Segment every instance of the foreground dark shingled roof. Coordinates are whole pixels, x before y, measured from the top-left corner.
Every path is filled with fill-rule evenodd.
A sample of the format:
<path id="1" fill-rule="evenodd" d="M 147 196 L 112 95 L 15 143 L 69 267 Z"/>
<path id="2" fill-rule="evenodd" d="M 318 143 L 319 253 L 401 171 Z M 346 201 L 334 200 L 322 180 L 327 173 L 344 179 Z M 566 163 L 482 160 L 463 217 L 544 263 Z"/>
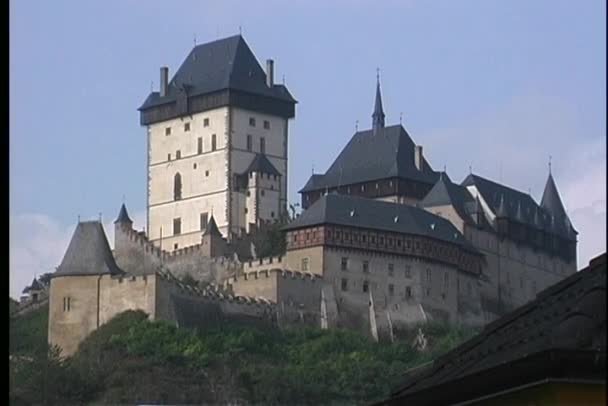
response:
<path id="1" fill-rule="evenodd" d="M 295 229 L 323 224 L 331 224 L 372 229 L 423 236 L 463 246 L 473 251 L 477 252 L 457 229 L 447 220 L 422 209 L 407 205 L 380 201 L 352 196 L 335 194 L 328 194 L 319 199 L 296 219 L 283 228 L 287 230 Z"/>
<path id="2" fill-rule="evenodd" d="M 80 222 L 77 226 L 63 259 L 57 270 L 53 273 L 53 277 L 62 276 L 90 275 L 109 274 L 123 274 L 116 264 L 106 237 L 102 224 L 97 221 L 90 221 L 88 222 Z"/>
<path id="3" fill-rule="evenodd" d="M 251 172 L 255 172 L 268 174 L 272 175 L 281 176 L 280 172 L 276 168 L 268 159 L 265 154 L 257 153 L 248 167 L 244 173 L 246 174 Z"/>
<path id="4" fill-rule="evenodd" d="M 577 357 L 591 352 L 591 360 L 598 354 L 603 354 L 605 365 L 606 337 L 606 253 L 590 261 L 590 266 L 539 293 L 536 299 L 486 326 L 480 334 L 436 360 L 420 372 L 407 377 L 405 382 L 391 397 L 395 403 L 412 401 L 412 404 L 445 404 L 421 402 L 419 396 L 430 391 L 441 392 L 440 386 L 459 379 L 497 376 L 499 370 L 508 374 L 510 366 L 529 358 L 550 351 L 561 351 Z M 545 370 L 545 378 L 557 371 Z M 476 390 L 483 390 L 484 383 L 480 381 Z M 575 373 L 578 371 L 567 370 L 559 373 Z M 537 362 L 536 367 L 543 368 L 543 364 Z M 602 375 L 605 382 L 605 368 Z"/>
<path id="5" fill-rule="evenodd" d="M 237 90 L 292 102 L 296 102 L 285 86 L 281 85 L 275 85 L 270 89 L 266 84 L 266 74 L 259 64 L 253 53 L 241 35 L 236 35 L 194 47 L 168 84 L 168 95 L 161 98 L 159 92 L 152 92 L 145 101 L 140 110 L 175 101 L 179 93 L 184 90 L 191 96 L 211 93 L 227 89 Z"/>
<path id="6" fill-rule="evenodd" d="M 433 184 L 438 178 L 438 173 L 433 171 L 423 156 L 423 170 L 419 171 L 414 164 L 415 145 L 409 135 L 401 125 L 378 128 L 375 135 L 373 130 L 360 131 L 354 134 L 351 139 L 324 175 L 314 175 L 299 192 L 303 192 L 389 178 L 401 178 Z"/>

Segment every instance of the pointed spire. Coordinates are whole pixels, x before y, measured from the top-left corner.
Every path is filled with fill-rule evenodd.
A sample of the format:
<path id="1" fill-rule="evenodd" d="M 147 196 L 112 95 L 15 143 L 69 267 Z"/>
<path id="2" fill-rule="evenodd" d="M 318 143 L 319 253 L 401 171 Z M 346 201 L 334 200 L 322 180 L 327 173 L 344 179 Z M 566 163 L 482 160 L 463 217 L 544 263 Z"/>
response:
<path id="1" fill-rule="evenodd" d="M 374 111 L 372 115 L 373 123 L 372 127 L 374 134 L 377 134 L 381 128 L 384 128 L 385 124 L 385 115 L 383 111 L 381 95 L 379 73 L 379 68 L 377 71 L 377 82 L 375 102 Z"/>
<path id="2" fill-rule="evenodd" d="M 131 224 L 133 223 L 128 214 L 125 204 L 123 203 L 121 206 L 119 214 L 117 218 L 114 223 L 126 223 Z"/>
<path id="3" fill-rule="evenodd" d="M 212 214 L 208 224 L 203 234 L 203 236 L 210 235 L 222 236 L 222 235 L 218 228 L 214 218 Z"/>
<path id="4" fill-rule="evenodd" d="M 560 220 L 567 216 L 556 186 L 553 177 L 550 172 L 549 174 L 541 201 L 541 207 L 545 209 L 552 215 L 556 217 Z"/>
<path id="5" fill-rule="evenodd" d="M 504 199 L 504 195 L 501 195 L 501 197 L 499 207 L 497 211 L 497 217 L 503 218 L 507 217 L 506 205 L 505 204 Z"/>

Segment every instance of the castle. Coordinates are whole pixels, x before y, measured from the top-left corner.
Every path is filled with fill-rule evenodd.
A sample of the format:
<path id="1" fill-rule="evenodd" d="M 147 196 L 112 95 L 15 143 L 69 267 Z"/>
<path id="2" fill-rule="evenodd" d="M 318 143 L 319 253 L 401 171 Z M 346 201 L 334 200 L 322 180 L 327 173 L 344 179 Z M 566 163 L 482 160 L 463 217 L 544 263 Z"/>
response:
<path id="1" fill-rule="evenodd" d="M 386 126 L 378 79 L 371 129 L 357 132 L 324 174 L 313 174 L 301 190 L 303 213 L 283 227 L 287 246 L 283 257 L 256 258 L 251 239 L 262 227 L 286 217 L 288 174 L 288 122 L 295 117 L 295 100 L 284 85 L 274 84 L 274 62 L 268 59 L 265 73 L 241 35 L 195 46 L 169 83 L 168 68 L 161 68 L 160 92 L 152 92 L 140 108 L 141 124 L 147 127 L 148 166 L 147 229 L 136 231 L 123 203 L 116 220 L 114 250 L 109 245 L 101 222 L 79 222 L 66 253 L 51 280 L 49 299 L 49 340 L 71 355 L 86 336 L 116 314 L 127 309 L 142 309 L 153 319 L 166 320 L 181 326 L 199 326 L 230 320 L 279 326 L 308 324 L 328 328 L 349 328 L 366 332 L 375 338 L 392 337 L 394 328 L 435 319 L 457 324 L 484 324 L 533 299 L 537 292 L 576 272 L 576 232 L 570 222 L 550 173 L 540 205 L 529 195 L 473 174 L 457 185 L 445 172 L 435 171 L 402 125 Z M 182 281 L 187 274 L 200 283 L 196 287 Z"/>

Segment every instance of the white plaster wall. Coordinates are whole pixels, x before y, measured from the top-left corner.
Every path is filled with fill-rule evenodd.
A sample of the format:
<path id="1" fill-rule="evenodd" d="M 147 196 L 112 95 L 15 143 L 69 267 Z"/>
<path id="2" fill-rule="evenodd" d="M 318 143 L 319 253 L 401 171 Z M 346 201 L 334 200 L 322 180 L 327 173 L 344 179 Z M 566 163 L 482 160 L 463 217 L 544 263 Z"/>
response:
<path id="1" fill-rule="evenodd" d="M 228 108 L 224 107 L 190 116 L 169 120 L 149 126 L 149 218 L 148 233 L 151 239 L 156 245 L 160 244 L 160 228 L 163 228 L 163 250 L 172 251 L 177 242 L 179 248 L 200 243 L 201 234 L 200 225 L 200 214 L 207 212 L 210 218 L 212 212 L 220 231 L 225 235 L 228 226 L 226 216 L 227 184 L 226 167 L 227 153 L 227 136 Z M 182 182 L 182 200 L 174 201 L 174 180 L 176 173 L 180 173 Z M 174 218 L 181 218 L 181 235 L 173 236 L 173 222 Z M 201 154 L 198 153 L 198 137 L 203 139 L 203 149 Z M 212 134 L 216 134 L 216 150 L 212 151 Z M 190 123 L 190 131 L 184 131 L 184 123 Z M 176 150 L 181 150 L 181 159 L 176 159 Z M 165 133 L 167 127 L 172 127 L 170 136 Z M 209 119 L 209 126 L 204 126 L 204 119 Z M 167 159 L 170 152 L 172 160 Z"/>

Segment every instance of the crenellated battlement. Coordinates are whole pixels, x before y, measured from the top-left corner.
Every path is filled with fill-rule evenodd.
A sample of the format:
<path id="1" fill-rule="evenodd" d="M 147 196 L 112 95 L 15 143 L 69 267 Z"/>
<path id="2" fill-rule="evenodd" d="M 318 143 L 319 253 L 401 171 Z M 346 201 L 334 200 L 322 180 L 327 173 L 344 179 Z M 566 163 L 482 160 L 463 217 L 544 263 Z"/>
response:
<path id="1" fill-rule="evenodd" d="M 284 266 L 283 261 L 284 257 L 280 256 L 274 257 L 266 257 L 248 261 L 243 264 L 243 272 L 247 272 L 256 270 L 266 268 L 271 265 L 279 266 Z"/>

